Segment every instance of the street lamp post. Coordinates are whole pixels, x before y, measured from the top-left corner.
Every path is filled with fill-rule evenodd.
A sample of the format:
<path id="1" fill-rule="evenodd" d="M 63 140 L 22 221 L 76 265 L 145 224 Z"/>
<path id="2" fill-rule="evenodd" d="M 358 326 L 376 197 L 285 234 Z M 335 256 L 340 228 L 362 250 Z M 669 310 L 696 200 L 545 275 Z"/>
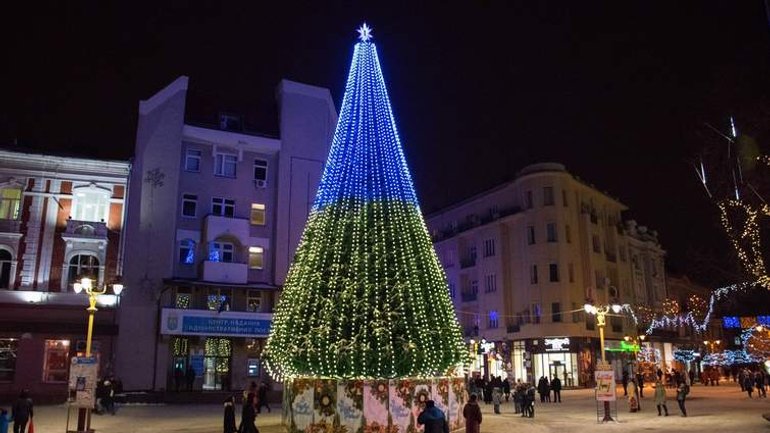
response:
<path id="1" fill-rule="evenodd" d="M 87 309 L 88 315 L 88 324 L 86 340 L 86 350 L 85 355 L 87 358 L 91 356 L 92 341 L 95 311 L 99 311 L 96 306 L 99 295 L 105 294 L 108 290 L 106 285 L 99 288 L 94 284 L 92 279 L 86 277 L 73 284 L 73 289 L 77 295 L 83 292 L 88 296 L 89 306 Z M 91 431 L 90 426 L 90 408 L 80 408 L 78 412 L 78 417 L 77 428 L 78 432 Z M 118 297 L 123 290 L 124 286 L 118 282 L 111 285 L 113 293 Z"/>
<path id="2" fill-rule="evenodd" d="M 606 359 L 604 337 L 604 330 L 606 323 L 606 315 L 611 311 L 617 314 L 622 310 L 622 306 L 618 304 L 595 306 L 587 302 L 584 306 L 585 312 L 596 316 L 596 323 L 599 328 L 600 340 L 601 364 L 599 364 L 597 369 L 602 370 L 611 370 L 611 367 L 607 364 Z M 603 401 L 604 411 L 604 417 L 601 422 L 615 421 L 611 416 L 609 401 Z"/>

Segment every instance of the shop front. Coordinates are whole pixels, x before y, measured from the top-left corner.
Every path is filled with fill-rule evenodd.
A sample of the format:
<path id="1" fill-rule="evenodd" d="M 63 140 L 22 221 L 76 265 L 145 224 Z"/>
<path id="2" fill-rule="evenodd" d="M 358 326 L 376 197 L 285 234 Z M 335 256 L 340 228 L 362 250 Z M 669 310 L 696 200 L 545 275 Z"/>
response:
<path id="1" fill-rule="evenodd" d="M 161 342 L 167 344 L 169 356 L 167 389 L 180 391 L 187 390 L 201 390 L 208 391 L 241 389 L 253 381 L 259 381 L 264 377 L 260 358 L 272 321 L 272 315 L 267 313 L 195 310 L 164 308 L 161 313 Z"/>
<path id="2" fill-rule="evenodd" d="M 509 344 L 504 342 L 494 342 L 483 339 L 479 341 L 473 340 L 469 340 L 469 348 L 472 361 L 470 367 L 471 377 L 482 378 L 489 381 L 493 377 L 500 377 L 504 379 L 508 376 L 506 359 L 510 359 Z"/>
<path id="3" fill-rule="evenodd" d="M 520 340 L 512 342 L 511 359 L 511 375 L 514 381 L 536 383 L 540 377 L 559 378 L 564 387 L 590 386 L 592 380 L 598 346 L 594 339 L 582 337 L 548 336 L 543 338 Z"/>

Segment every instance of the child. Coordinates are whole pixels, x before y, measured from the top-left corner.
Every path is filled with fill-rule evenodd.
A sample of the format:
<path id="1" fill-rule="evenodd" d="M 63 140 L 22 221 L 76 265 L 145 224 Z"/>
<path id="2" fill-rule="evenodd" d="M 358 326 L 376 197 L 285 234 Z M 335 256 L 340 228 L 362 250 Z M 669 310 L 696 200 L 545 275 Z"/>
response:
<path id="1" fill-rule="evenodd" d="M 231 396 L 226 399 L 224 403 L 224 426 L 223 433 L 233 433 L 238 431 L 236 425 L 234 407 L 234 398 Z"/>
<path id="2" fill-rule="evenodd" d="M 6 409 L 0 409 L 0 433 L 8 433 L 9 424 L 11 420 L 11 418 Z"/>

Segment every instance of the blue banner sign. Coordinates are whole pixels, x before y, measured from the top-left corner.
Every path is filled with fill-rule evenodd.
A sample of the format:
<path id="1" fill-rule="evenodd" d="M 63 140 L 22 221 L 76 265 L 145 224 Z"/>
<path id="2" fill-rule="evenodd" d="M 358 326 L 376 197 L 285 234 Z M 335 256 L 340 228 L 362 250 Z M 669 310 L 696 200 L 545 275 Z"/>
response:
<path id="1" fill-rule="evenodd" d="M 272 315 L 263 313 L 233 312 L 221 312 L 202 310 L 163 309 L 161 320 L 161 334 L 174 335 L 202 335 L 206 336 L 263 337 L 268 336 L 272 322 Z"/>

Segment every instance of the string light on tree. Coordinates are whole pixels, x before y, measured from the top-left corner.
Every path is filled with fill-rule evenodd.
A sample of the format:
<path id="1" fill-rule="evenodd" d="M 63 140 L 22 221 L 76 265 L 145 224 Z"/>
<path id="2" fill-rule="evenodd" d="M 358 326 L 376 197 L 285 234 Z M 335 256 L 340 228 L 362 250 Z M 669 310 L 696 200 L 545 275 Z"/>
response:
<path id="1" fill-rule="evenodd" d="M 360 40 L 355 46 L 337 126 L 318 191 L 274 316 L 274 321 L 264 354 L 265 367 L 277 380 L 309 377 L 339 379 L 381 379 L 401 377 L 442 377 L 460 363 L 468 361 L 468 355 L 449 295 L 448 285 L 425 225 L 401 145 L 370 27 L 364 23 L 358 30 Z"/>

